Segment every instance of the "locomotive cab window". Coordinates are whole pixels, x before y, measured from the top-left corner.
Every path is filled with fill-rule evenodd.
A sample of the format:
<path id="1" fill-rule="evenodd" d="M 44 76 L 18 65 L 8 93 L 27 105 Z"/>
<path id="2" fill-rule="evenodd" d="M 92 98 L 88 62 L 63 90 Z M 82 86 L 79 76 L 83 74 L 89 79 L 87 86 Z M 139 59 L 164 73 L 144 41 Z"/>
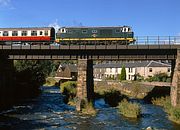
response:
<path id="1" fill-rule="evenodd" d="M 12 34 L 12 36 L 18 36 L 18 32 L 17 31 L 13 31 Z"/>
<path id="2" fill-rule="evenodd" d="M 8 31 L 4 31 L 3 34 L 3 36 L 8 36 Z"/>
<path id="3" fill-rule="evenodd" d="M 60 32 L 62 33 L 66 33 L 66 29 L 64 28 L 62 28 Z"/>

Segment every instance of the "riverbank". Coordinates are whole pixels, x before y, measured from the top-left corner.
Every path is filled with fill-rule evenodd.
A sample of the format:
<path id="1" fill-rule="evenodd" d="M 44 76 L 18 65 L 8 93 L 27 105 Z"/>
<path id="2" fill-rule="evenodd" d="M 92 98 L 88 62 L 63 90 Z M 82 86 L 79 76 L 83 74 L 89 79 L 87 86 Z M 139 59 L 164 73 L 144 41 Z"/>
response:
<path id="1" fill-rule="evenodd" d="M 170 98 L 168 95 L 167 97 L 155 98 L 152 100 L 152 103 L 156 105 L 160 106 L 164 108 L 165 112 L 167 112 L 168 116 L 169 119 L 174 122 L 180 124 L 180 106 L 173 107 L 171 104 Z"/>
<path id="2" fill-rule="evenodd" d="M 63 96 L 60 92 L 59 87 L 41 87 L 42 92 L 37 98 L 33 98 L 24 103 L 17 105 L 6 111 L 0 114 L 0 129 L 15 129 L 19 130 L 36 129 L 46 129 L 50 130 L 59 129 L 70 130 L 68 129 L 75 130 L 96 130 L 94 129 L 103 130 L 115 130 L 119 129 L 126 130 L 145 130 L 149 127 L 159 130 L 165 129 L 166 130 L 180 130 L 180 125 L 174 124 L 167 119 L 167 115 L 162 109 L 162 108 L 151 104 L 147 104 L 140 100 L 131 100 L 132 102 L 136 102 L 140 103 L 142 116 L 140 119 L 130 119 L 125 117 L 118 113 L 118 108 L 114 107 L 110 107 L 109 105 L 105 103 L 104 99 L 100 98 L 95 100 L 94 105 L 95 109 L 98 110 L 96 116 L 83 115 L 77 112 L 74 107 L 68 105 L 63 102 Z"/>

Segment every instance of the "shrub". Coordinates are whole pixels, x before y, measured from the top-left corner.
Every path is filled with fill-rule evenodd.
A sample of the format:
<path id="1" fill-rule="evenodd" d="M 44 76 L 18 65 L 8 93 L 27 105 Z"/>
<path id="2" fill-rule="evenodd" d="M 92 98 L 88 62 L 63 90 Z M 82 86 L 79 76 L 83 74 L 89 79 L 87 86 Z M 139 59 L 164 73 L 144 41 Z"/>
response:
<path id="1" fill-rule="evenodd" d="M 91 100 L 89 103 L 85 103 L 83 107 L 82 112 L 83 114 L 92 115 L 92 116 L 96 115 L 97 112 L 94 108 L 93 103 Z"/>
<path id="2" fill-rule="evenodd" d="M 121 94 L 118 90 L 112 89 L 108 91 L 105 91 L 104 94 L 105 102 L 107 103 L 112 107 L 116 107 L 118 105 L 119 101 L 120 101 L 124 98 L 126 97 L 122 95 Z"/>
<path id="3" fill-rule="evenodd" d="M 119 109 L 119 111 L 123 116 L 132 118 L 136 118 L 140 117 L 140 111 L 141 113 L 140 105 L 136 103 L 132 103 L 128 102 L 125 98 L 124 100 L 120 102 L 118 107 Z"/>
<path id="4" fill-rule="evenodd" d="M 166 73 L 157 73 L 152 77 L 150 77 L 146 79 L 146 80 L 150 82 L 154 81 L 163 82 L 167 82 L 168 80 L 168 82 L 172 79 L 169 77 L 168 76 Z"/>
<path id="5" fill-rule="evenodd" d="M 68 102 L 73 100 L 75 98 L 77 90 L 76 89 L 77 83 L 74 81 L 69 81 L 62 83 L 60 86 L 62 94 L 66 95 L 65 103 L 69 103 Z"/>
<path id="6" fill-rule="evenodd" d="M 56 85 L 56 80 L 54 78 L 50 77 L 46 78 L 46 84 L 45 82 L 44 86 L 52 86 Z"/>

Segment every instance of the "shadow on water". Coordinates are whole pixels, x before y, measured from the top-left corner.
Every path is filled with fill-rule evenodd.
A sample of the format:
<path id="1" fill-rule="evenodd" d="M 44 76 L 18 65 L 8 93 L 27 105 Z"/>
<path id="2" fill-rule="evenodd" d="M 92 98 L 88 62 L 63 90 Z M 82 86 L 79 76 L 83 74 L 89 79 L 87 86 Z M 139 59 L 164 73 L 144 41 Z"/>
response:
<path id="1" fill-rule="evenodd" d="M 5 130 L 17 129 L 18 130 L 44 129 L 53 130 L 55 129 L 60 130 L 71 130 L 75 129 L 80 130 L 122 130 L 139 130 L 145 128 L 149 126 L 159 129 L 168 130 L 179 130 L 180 126 L 176 125 L 176 126 L 171 122 L 167 118 L 167 116 L 162 109 L 162 108 L 155 106 L 151 104 L 146 104 L 140 100 L 130 100 L 133 102 L 138 102 L 141 104 L 142 112 L 142 117 L 136 120 L 123 117 L 122 115 L 118 113 L 118 109 L 115 107 L 110 107 L 102 98 L 95 100 L 95 107 L 98 111 L 97 115 L 93 117 L 81 114 L 75 111 L 75 108 L 64 104 L 63 100 L 63 96 L 60 92 L 58 87 L 42 87 L 42 94 L 37 98 L 32 99 L 27 102 L 20 105 L 15 106 L 8 110 L 1 113 L 0 116 L 0 129 Z"/>
<path id="2" fill-rule="evenodd" d="M 163 97 L 168 96 L 170 96 L 170 87 L 163 87 L 155 86 L 152 90 L 152 91 L 148 93 L 148 95 L 144 97 L 144 101 L 148 102 L 146 103 L 151 103 L 152 98 L 159 98 L 163 96 Z"/>

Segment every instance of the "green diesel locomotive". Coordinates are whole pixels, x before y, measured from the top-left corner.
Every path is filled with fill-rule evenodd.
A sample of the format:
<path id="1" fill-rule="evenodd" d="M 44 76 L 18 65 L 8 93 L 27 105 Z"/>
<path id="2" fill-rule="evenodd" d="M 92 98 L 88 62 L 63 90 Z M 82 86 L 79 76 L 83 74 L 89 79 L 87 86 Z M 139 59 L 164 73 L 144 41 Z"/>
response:
<path id="1" fill-rule="evenodd" d="M 86 44 L 90 45 L 99 44 L 103 45 L 108 44 L 112 44 L 127 45 L 134 42 L 135 41 L 134 36 L 134 34 L 130 26 L 117 26 L 115 27 L 61 27 L 56 34 L 56 42 L 62 44 Z"/>

